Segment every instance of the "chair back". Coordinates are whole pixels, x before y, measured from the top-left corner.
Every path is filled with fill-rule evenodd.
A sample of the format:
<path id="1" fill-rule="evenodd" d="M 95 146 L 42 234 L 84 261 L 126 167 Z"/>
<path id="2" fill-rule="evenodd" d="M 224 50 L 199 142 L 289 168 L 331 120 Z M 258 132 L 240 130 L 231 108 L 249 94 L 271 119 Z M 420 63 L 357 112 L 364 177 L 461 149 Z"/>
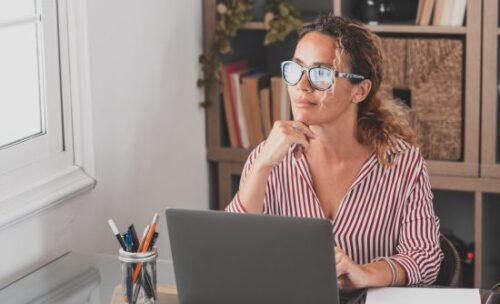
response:
<path id="1" fill-rule="evenodd" d="M 440 246 L 443 253 L 444 257 L 441 263 L 440 268 L 437 279 L 435 284 L 440 286 L 457 287 L 461 287 L 462 283 L 462 266 L 460 257 L 457 251 L 452 242 L 441 233 L 440 236 Z"/>

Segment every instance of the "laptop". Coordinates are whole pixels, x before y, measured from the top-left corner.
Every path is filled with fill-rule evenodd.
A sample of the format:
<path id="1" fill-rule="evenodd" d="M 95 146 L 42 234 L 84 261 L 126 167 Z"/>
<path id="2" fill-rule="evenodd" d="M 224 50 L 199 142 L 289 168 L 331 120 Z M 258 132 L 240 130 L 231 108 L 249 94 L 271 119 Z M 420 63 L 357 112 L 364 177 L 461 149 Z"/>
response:
<path id="1" fill-rule="evenodd" d="M 180 304 L 233 304 L 280 303 L 293 304 L 298 303 L 339 304 L 333 249 L 332 228 L 329 220 L 245 214 L 237 214 L 218 211 L 204 211 L 173 209 L 166 209 L 166 216 L 179 300 Z"/>

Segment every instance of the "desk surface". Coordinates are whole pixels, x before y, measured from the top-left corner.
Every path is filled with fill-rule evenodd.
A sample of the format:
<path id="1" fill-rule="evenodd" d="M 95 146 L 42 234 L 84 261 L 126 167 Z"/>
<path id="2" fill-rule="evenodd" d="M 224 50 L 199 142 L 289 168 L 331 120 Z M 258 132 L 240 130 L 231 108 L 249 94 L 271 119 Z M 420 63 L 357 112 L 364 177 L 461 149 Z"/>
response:
<path id="1" fill-rule="evenodd" d="M 101 303 L 106 304 L 111 303 L 113 291 L 120 283 L 121 273 L 120 263 L 116 256 L 106 255 L 90 255 L 74 253 L 68 253 L 0 290 L 0 303 L 85 303 L 96 304 Z M 157 279 L 159 284 L 168 285 L 175 285 L 172 264 L 166 261 L 158 260 L 157 265 Z"/>
<path id="2" fill-rule="evenodd" d="M 106 255 L 90 255 L 74 253 L 68 253 L 0 290 L 0 303 L 14 303 L 18 304 L 29 303 L 83 303 L 96 304 L 101 303 L 106 304 L 111 303 L 113 292 L 120 283 L 121 273 L 120 263 L 116 256 Z M 160 285 L 175 285 L 172 263 L 159 259 L 157 263 L 157 280 Z M 166 304 L 177 304 L 177 300 L 173 297 L 160 295 L 161 303 Z M 486 292 L 481 290 L 482 303 L 486 303 Z"/>

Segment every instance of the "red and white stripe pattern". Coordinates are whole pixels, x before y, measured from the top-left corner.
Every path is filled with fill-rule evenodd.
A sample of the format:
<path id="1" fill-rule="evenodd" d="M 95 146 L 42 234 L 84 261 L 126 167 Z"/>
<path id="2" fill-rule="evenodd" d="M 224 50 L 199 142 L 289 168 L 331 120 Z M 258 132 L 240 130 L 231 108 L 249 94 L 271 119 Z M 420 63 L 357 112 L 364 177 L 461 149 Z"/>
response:
<path id="1" fill-rule="evenodd" d="M 439 246 L 439 220 L 434 213 L 429 178 L 425 162 L 418 150 L 402 141 L 388 153 L 395 158 L 393 167 L 385 168 L 374 154 L 364 164 L 354 182 L 339 205 L 336 216 L 332 221 L 334 243 L 358 264 L 370 263 L 376 257 L 389 257 L 400 264 L 406 271 L 408 284 L 431 284 L 435 282 L 443 255 Z M 282 162 L 272 170 L 267 182 L 264 206 L 264 213 L 268 214 L 299 217 L 326 218 L 314 190 L 306 158 L 296 159 L 293 155 L 294 146 L 292 146 Z M 263 142 L 251 153 L 243 169 L 240 185 L 244 183 L 245 178 L 265 143 Z M 231 212 L 246 212 L 237 193 L 225 210 Z"/>

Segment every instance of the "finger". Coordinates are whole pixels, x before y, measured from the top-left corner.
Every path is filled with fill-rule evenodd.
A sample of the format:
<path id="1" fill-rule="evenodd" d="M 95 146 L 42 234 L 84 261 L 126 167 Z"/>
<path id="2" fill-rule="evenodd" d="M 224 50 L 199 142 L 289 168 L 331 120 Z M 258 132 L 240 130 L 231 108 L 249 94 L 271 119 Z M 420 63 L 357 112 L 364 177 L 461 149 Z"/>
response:
<path id="1" fill-rule="evenodd" d="M 337 282 L 338 288 L 343 289 L 346 287 L 346 281 L 344 277 L 339 277 L 341 278 L 337 278 Z"/>
<path id="2" fill-rule="evenodd" d="M 290 138 L 291 144 L 296 144 L 301 145 L 304 149 L 304 151 L 306 151 L 308 150 L 310 145 L 309 143 L 303 136 L 301 137 L 293 136 L 295 137 Z"/>
<path id="3" fill-rule="evenodd" d="M 294 121 L 293 124 L 300 126 L 296 129 L 302 132 L 307 138 L 316 138 L 316 136 L 309 127 L 309 126 L 304 123 L 300 121 Z"/>
<path id="4" fill-rule="evenodd" d="M 336 265 L 336 269 L 337 277 L 339 277 L 348 273 L 348 267 L 347 263 L 344 262 L 340 262 L 340 263 Z"/>
<path id="5" fill-rule="evenodd" d="M 341 247 L 337 246 L 335 246 L 335 252 L 340 252 L 344 253 L 344 252 Z"/>
<path id="6" fill-rule="evenodd" d="M 343 255 L 339 253 L 337 253 L 336 252 L 335 257 L 336 264 L 340 264 L 338 263 L 342 262 L 343 258 Z"/>

